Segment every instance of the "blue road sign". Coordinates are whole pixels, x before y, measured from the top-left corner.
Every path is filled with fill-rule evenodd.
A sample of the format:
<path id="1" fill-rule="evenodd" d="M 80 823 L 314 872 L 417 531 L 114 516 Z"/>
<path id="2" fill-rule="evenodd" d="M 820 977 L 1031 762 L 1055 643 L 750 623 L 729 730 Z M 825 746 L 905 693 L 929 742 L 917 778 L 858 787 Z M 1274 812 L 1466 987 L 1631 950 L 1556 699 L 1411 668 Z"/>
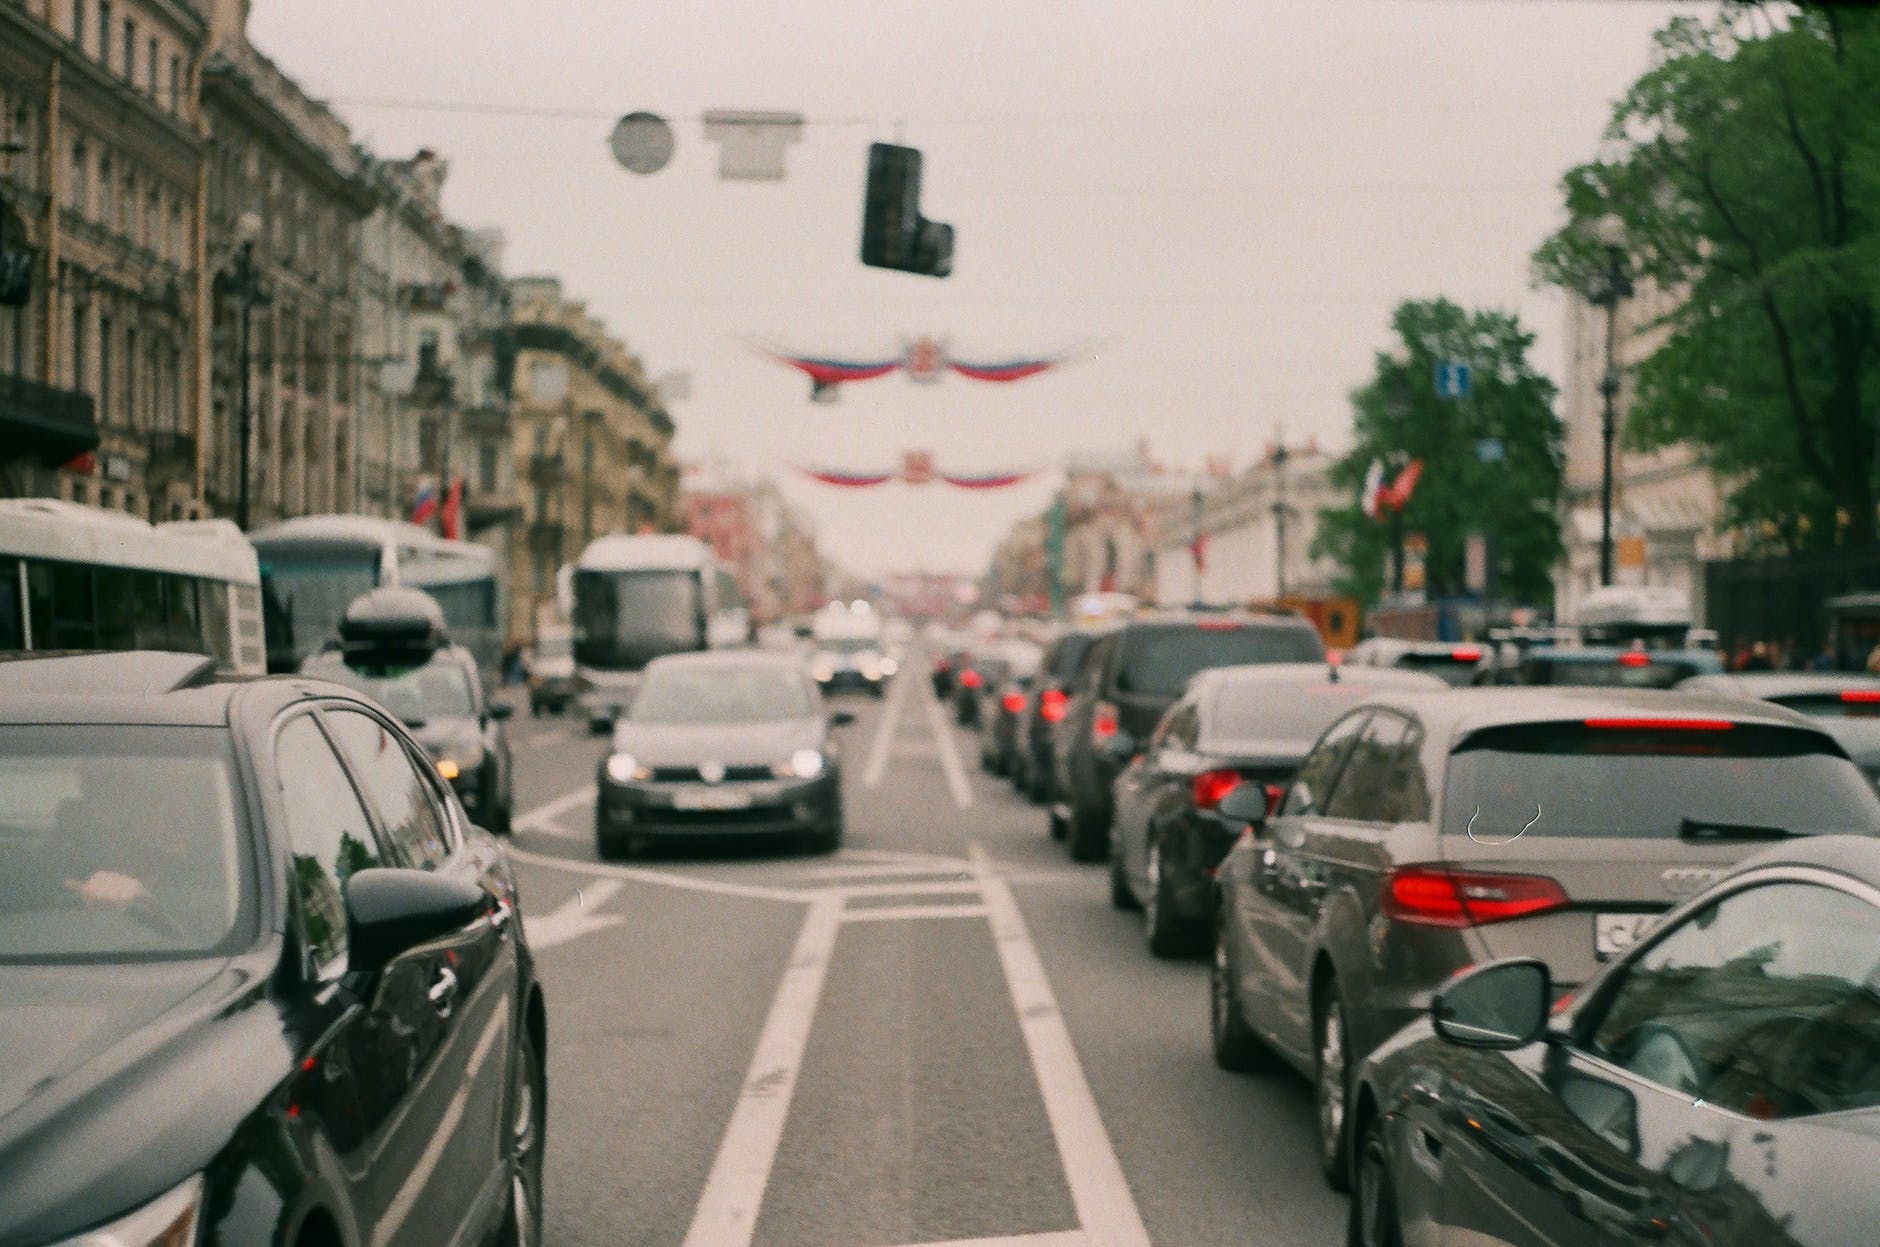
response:
<path id="1" fill-rule="evenodd" d="M 1439 361 L 1436 366 L 1434 379 L 1435 391 L 1439 397 L 1450 399 L 1466 398 L 1470 393 L 1472 381 L 1472 370 L 1469 364 L 1453 361 Z"/>

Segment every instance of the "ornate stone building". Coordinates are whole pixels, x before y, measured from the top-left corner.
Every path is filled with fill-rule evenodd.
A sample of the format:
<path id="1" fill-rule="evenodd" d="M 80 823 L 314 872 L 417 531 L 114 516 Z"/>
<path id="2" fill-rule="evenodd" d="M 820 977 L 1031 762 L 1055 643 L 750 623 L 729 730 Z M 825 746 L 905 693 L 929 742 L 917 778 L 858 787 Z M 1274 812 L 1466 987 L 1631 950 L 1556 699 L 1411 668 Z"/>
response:
<path id="1" fill-rule="evenodd" d="M 199 6 L 179 0 L 20 0 L 0 6 L 0 494 L 52 496 L 125 510 L 153 520 L 200 515 L 209 290 L 203 267 L 204 140 L 198 129 L 196 80 L 211 30 Z"/>
<path id="2" fill-rule="evenodd" d="M 672 421 L 639 361 L 580 302 L 567 299 L 557 278 L 527 277 L 510 282 L 516 382 L 512 416 L 512 453 L 522 480 L 525 539 L 516 543 L 511 565 L 511 632 L 531 636 L 535 620 L 552 607 L 557 569 L 575 559 L 590 539 L 611 532 L 670 532 L 678 527 L 678 472 L 671 454 Z"/>

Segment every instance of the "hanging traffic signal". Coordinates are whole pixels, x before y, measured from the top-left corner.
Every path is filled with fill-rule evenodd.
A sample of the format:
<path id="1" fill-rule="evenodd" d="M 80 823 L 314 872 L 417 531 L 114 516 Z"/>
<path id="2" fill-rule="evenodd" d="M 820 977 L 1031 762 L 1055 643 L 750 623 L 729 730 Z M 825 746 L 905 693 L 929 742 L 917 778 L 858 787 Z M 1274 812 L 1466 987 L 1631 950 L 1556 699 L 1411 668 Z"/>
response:
<path id="1" fill-rule="evenodd" d="M 919 205 L 922 155 L 918 149 L 876 142 L 870 145 L 865 196 L 860 258 L 865 265 L 940 277 L 949 276 L 952 267 L 953 226 L 927 220 L 920 215 Z"/>

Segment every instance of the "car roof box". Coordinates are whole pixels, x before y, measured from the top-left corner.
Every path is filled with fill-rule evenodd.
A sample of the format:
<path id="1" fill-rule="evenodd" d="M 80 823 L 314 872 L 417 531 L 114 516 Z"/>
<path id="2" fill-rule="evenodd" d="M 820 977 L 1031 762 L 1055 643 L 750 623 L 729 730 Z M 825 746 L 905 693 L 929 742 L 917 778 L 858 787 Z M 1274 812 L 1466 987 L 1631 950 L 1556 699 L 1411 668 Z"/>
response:
<path id="1" fill-rule="evenodd" d="M 350 660 L 425 659 L 449 643 L 443 613 L 434 598 L 418 589 L 388 587 L 374 589 L 354 599 L 348 606 L 339 626 L 342 653 Z"/>

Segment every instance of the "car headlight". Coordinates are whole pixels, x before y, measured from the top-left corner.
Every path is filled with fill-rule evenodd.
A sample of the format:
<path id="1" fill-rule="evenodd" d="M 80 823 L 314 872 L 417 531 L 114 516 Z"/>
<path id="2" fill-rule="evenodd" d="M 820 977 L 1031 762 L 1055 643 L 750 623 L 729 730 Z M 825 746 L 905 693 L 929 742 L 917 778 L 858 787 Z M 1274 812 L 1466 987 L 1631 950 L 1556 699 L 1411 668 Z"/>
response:
<path id="1" fill-rule="evenodd" d="M 650 778 L 651 772 L 632 755 L 624 752 L 617 752 L 608 757 L 605 768 L 609 779 L 617 783 L 625 784 Z"/>
<path id="2" fill-rule="evenodd" d="M 802 749 L 794 752 L 789 760 L 776 769 L 779 776 L 806 779 L 817 778 L 823 771 L 825 766 L 825 756 L 817 749 Z"/>
<path id="3" fill-rule="evenodd" d="M 812 668 L 813 678 L 819 683 L 826 683 L 833 679 L 835 672 L 834 665 L 819 660 Z"/>
<path id="4" fill-rule="evenodd" d="M 120 1219 L 59 1243 L 55 1247 L 188 1247 L 196 1242 L 203 1192 L 203 1177 L 198 1174 Z"/>
<path id="5" fill-rule="evenodd" d="M 884 677 L 892 677 L 898 673 L 899 665 L 896 660 L 890 657 L 884 657 L 880 663 L 880 671 Z"/>

